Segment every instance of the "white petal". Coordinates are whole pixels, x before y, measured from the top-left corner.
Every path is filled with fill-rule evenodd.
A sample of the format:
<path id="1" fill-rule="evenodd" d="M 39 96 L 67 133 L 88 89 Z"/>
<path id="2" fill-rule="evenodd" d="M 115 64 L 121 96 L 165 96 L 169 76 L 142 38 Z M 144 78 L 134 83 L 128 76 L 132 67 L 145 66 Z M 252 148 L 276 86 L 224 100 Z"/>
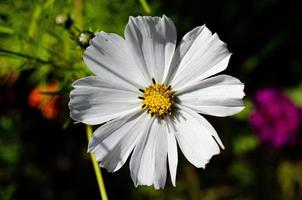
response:
<path id="1" fill-rule="evenodd" d="M 227 67 L 229 59 L 231 54 L 226 47 L 226 44 L 222 42 L 216 34 L 212 34 L 206 26 L 201 26 L 203 27 L 198 27 L 186 34 L 180 43 L 176 51 L 171 64 L 171 71 L 169 75 L 169 79 L 164 82 L 169 83 L 175 88 L 179 88 L 196 81 L 206 78 L 222 71 Z"/>
<path id="2" fill-rule="evenodd" d="M 171 129 L 176 129 L 172 127 L 174 126 L 173 125 L 171 120 L 169 120 L 169 124 L 172 125 L 168 127 L 167 139 L 168 143 L 168 158 L 170 175 L 173 186 L 176 186 L 176 178 L 177 170 L 178 158 L 177 145 L 174 133 Z"/>
<path id="3" fill-rule="evenodd" d="M 189 32 L 184 36 L 180 42 L 177 47 L 174 55 L 171 62 L 171 66 L 170 67 L 164 83 L 169 84 L 172 80 L 174 77 L 176 72 L 184 67 L 184 65 L 180 66 L 180 62 L 181 62 L 188 51 L 191 47 L 195 40 L 196 40 L 198 36 L 203 30 L 205 26 L 200 26 L 193 29 L 193 30 Z M 206 31 L 203 32 L 204 38 L 209 37 L 210 34 Z M 208 33 L 208 35 L 207 34 L 205 33 Z"/>
<path id="4" fill-rule="evenodd" d="M 104 77 L 108 77 L 108 79 L 117 79 L 123 84 L 129 84 L 137 88 L 143 88 L 147 84 L 146 80 L 142 75 L 139 68 L 136 64 L 131 53 L 131 51 L 125 40 L 121 37 L 115 34 L 111 33 L 100 32 L 90 41 L 90 45 L 85 51 L 84 56 L 84 60 L 86 64 L 90 69 L 94 73 L 98 76 Z"/>
<path id="5" fill-rule="evenodd" d="M 150 118 L 140 111 L 113 120 L 100 127 L 94 132 L 93 136 L 89 142 L 88 150 L 96 155 L 96 158 L 99 162 L 100 166 L 104 167 L 110 172 L 116 171 L 122 167 L 126 161 L 138 140 L 139 140 L 142 134 L 147 131 L 146 126 Z"/>
<path id="6" fill-rule="evenodd" d="M 140 66 L 144 72 L 145 76 L 149 76 L 149 82 L 150 84 L 153 77 L 157 82 L 162 82 L 162 80 L 165 75 L 166 74 L 175 50 L 176 38 L 176 32 L 175 27 L 173 23 L 170 19 L 165 16 L 161 17 L 138 16 L 140 17 L 130 17 L 127 26 L 125 30 L 125 36 L 126 40 L 134 53 L 134 58 L 136 61 L 138 66 Z"/>
<path id="7" fill-rule="evenodd" d="M 159 122 L 156 118 L 149 127 L 149 131 L 145 133 L 137 144 L 132 155 L 130 162 L 130 166 L 131 176 L 134 182 L 135 186 L 140 185 L 154 185 L 155 189 L 164 188 L 165 183 L 166 179 L 167 152 L 168 154 L 167 133 L 166 126 L 164 122 Z"/>
<path id="8" fill-rule="evenodd" d="M 218 144 L 214 141 L 214 137 L 219 144 L 223 149 L 223 146 L 216 132 L 212 126 L 201 116 L 194 112 L 189 109 L 181 107 L 177 116 L 173 120 L 176 129 L 172 129 L 175 135 L 180 148 L 183 153 L 188 160 L 195 166 L 199 168 L 205 168 L 205 165 L 208 163 L 212 156 L 221 153 Z"/>
<path id="9" fill-rule="evenodd" d="M 231 76 L 225 75 L 219 75 L 201 81 L 188 87 L 176 91 L 176 94 L 179 99 L 181 104 L 190 108 L 196 112 L 216 116 L 227 116 L 235 114 L 239 112 L 244 108 L 244 104 L 242 99 L 244 96 L 244 84 L 237 79 Z"/>
<path id="10" fill-rule="evenodd" d="M 119 85 L 115 82 L 109 83 L 105 78 L 95 77 L 87 77 L 76 81 L 73 85 L 75 89 L 71 91 L 70 96 L 70 100 L 69 105 L 71 116 L 74 120 L 88 124 L 92 125 L 96 124 L 100 124 L 116 117 L 130 112 L 140 107 L 140 103 L 138 99 L 138 93 L 128 88 L 123 85 Z"/>

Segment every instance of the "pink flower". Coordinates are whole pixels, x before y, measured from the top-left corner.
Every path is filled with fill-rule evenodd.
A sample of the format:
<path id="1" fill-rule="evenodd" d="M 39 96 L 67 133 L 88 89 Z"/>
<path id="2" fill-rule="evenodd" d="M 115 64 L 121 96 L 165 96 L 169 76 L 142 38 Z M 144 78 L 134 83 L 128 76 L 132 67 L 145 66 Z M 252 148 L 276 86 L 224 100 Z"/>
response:
<path id="1" fill-rule="evenodd" d="M 263 143 L 267 143 L 275 149 L 279 149 L 286 145 L 296 144 L 297 138 L 297 134 L 299 130 L 300 126 L 301 118 L 301 109 L 294 104 L 282 91 L 276 89 L 270 88 L 265 88 L 256 92 L 256 93 L 253 99 L 255 105 L 255 109 L 250 116 L 249 121 L 250 125 L 255 129 L 259 138 Z"/>

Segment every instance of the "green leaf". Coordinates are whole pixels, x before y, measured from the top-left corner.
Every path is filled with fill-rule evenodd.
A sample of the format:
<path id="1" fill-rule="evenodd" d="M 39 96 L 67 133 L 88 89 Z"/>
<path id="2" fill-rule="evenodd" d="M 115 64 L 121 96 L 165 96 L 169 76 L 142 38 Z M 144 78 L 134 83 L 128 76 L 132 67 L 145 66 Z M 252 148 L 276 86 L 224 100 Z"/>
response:
<path id="1" fill-rule="evenodd" d="M 289 97 L 291 98 L 293 102 L 299 106 L 302 106 L 302 83 L 297 86 L 297 87 L 289 89 L 288 92 Z"/>
<path id="2" fill-rule="evenodd" d="M 235 154 L 240 155 L 244 154 L 253 150 L 257 148 L 259 144 L 258 140 L 255 134 L 250 133 L 248 134 L 242 135 L 234 139 L 233 144 L 233 149 Z"/>
<path id="3" fill-rule="evenodd" d="M 12 28 L 1 25 L 0 26 L 0 33 L 5 34 L 13 34 L 15 32 L 13 28 L 12 30 Z"/>
<path id="4" fill-rule="evenodd" d="M 252 106 L 252 102 L 249 99 L 245 98 L 244 101 L 245 108 L 240 112 L 237 114 L 233 116 L 232 117 L 236 119 L 246 121 L 248 118 L 252 110 L 253 104 Z"/>

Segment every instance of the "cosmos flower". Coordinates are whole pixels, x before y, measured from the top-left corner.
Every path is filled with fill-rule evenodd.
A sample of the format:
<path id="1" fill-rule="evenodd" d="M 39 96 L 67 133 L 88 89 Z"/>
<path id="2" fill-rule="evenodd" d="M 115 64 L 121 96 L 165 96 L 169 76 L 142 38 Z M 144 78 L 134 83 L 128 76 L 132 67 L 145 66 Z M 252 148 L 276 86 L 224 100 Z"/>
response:
<path id="1" fill-rule="evenodd" d="M 244 85 L 236 78 L 226 75 L 212 76 L 226 69 L 231 55 L 223 42 L 205 26 L 197 27 L 185 35 L 176 49 L 176 31 L 173 22 L 165 16 L 161 17 L 130 17 L 124 33 L 125 39 L 113 33 L 100 32 L 92 39 L 84 54 L 84 62 L 96 76 L 82 78 L 74 83 L 69 105 L 72 119 L 91 125 L 106 123 L 95 130 L 92 138 L 89 143 L 88 151 L 94 153 L 101 166 L 112 172 L 119 170 L 124 164 L 132 152 L 130 163 L 130 172 L 135 185 L 152 185 L 156 188 L 163 188 L 165 184 L 168 164 L 172 183 L 175 186 L 178 159 L 177 144 L 186 158 L 194 165 L 199 168 L 204 168 L 212 156 L 220 153 L 220 147 L 225 148 L 216 132 L 209 122 L 198 113 L 216 116 L 225 116 L 232 115 L 242 110 L 244 106 L 242 101 Z"/>
<path id="2" fill-rule="evenodd" d="M 296 106 L 282 91 L 277 89 L 271 88 L 263 88 L 256 92 L 255 96 L 253 98 L 255 106 L 255 109 L 252 113 L 249 119 L 249 122 L 254 129 L 255 129 L 259 139 L 264 143 L 269 144 L 272 148 L 276 149 L 280 149 L 286 145 L 294 144 L 297 140 L 297 133 L 298 133 L 301 121 L 301 109 Z"/>

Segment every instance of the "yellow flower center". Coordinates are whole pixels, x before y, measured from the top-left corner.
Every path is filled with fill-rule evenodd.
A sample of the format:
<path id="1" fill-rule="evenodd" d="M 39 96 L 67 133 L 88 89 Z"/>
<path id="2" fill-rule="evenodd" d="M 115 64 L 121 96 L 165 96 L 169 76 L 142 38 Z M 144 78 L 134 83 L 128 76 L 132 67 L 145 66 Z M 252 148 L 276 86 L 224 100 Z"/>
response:
<path id="1" fill-rule="evenodd" d="M 153 85 L 151 85 L 139 91 L 143 92 L 143 96 L 138 98 L 142 99 L 142 108 L 147 110 L 147 112 L 152 115 L 151 116 L 155 115 L 159 117 L 163 117 L 168 114 L 171 115 L 173 106 L 174 104 L 173 100 L 174 96 L 173 95 L 173 91 L 171 90 L 171 86 L 167 86 L 161 83 L 155 83 L 154 78 L 153 80 Z"/>

